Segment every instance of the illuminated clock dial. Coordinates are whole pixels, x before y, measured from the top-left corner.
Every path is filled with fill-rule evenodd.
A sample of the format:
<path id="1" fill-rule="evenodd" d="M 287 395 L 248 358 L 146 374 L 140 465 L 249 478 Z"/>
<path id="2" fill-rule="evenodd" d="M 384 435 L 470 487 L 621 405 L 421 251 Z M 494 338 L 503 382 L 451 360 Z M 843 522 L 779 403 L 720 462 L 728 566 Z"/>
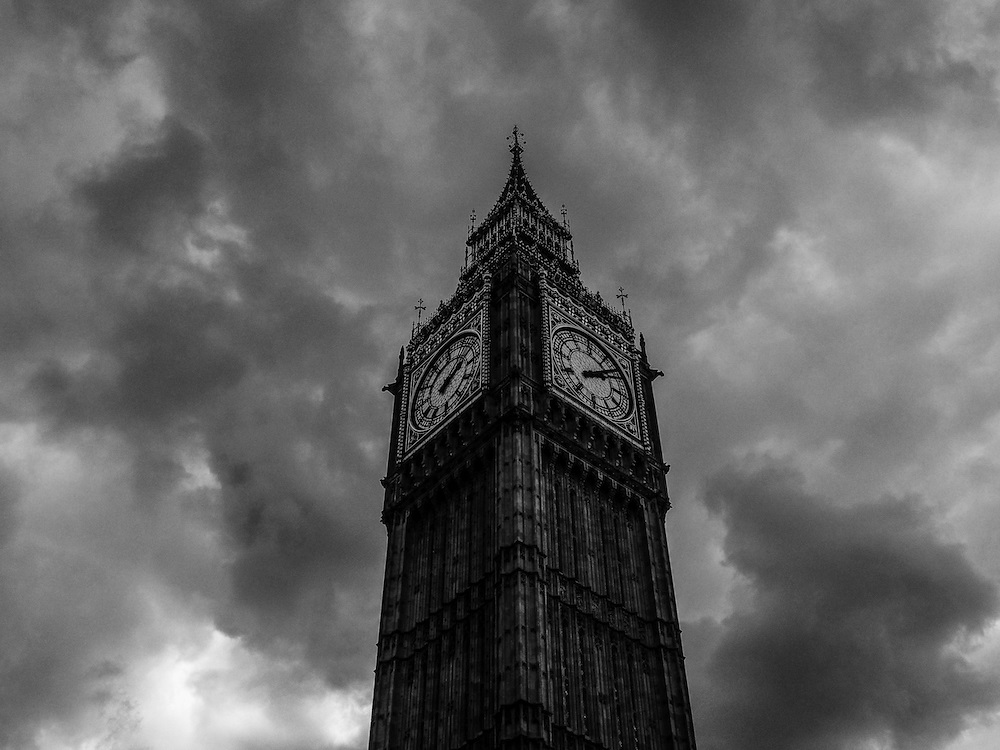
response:
<path id="1" fill-rule="evenodd" d="M 627 376 L 615 359 L 594 339 L 581 331 L 571 328 L 562 328 L 553 333 L 552 346 L 556 382 L 560 383 L 583 404 L 614 421 L 624 421 L 633 411 L 633 400 Z"/>
<path id="2" fill-rule="evenodd" d="M 456 409 L 479 385 L 481 343 L 479 337 L 472 332 L 454 338 L 442 348 L 422 374 L 413 394 L 411 415 L 413 426 L 419 430 L 426 430 L 435 426 Z"/>

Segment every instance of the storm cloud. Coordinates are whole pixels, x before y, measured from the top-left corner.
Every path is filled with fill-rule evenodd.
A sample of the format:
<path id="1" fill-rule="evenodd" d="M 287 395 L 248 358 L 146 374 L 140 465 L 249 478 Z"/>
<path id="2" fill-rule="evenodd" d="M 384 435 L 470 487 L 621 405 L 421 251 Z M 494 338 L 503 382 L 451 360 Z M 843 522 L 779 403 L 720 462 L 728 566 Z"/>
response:
<path id="1" fill-rule="evenodd" d="M 527 174 L 550 210 L 566 203 L 585 282 L 608 297 L 621 285 L 662 377 L 655 384 L 674 502 L 668 523 L 700 744 L 711 749 L 909 747 L 979 750 L 997 745 L 997 526 L 995 506 L 1000 483 L 1000 254 L 997 8 L 982 2 L 743 2 L 317 2 L 310 0 L 10 0 L 0 16 L 0 747 L 296 748 L 365 746 L 385 539 L 379 519 L 391 403 L 383 393 L 421 297 L 431 308 L 455 288 L 471 211 L 492 207 L 508 168 L 504 139 L 515 121 L 525 133 Z"/>
<path id="2" fill-rule="evenodd" d="M 931 510 L 919 497 L 890 497 L 844 506 L 806 492 L 802 475 L 778 464 L 760 468 L 726 471 L 712 478 L 707 490 L 708 508 L 722 516 L 727 529 L 723 544 L 726 560 L 744 579 L 746 601 L 724 621 L 708 667 L 712 682 L 711 720 L 706 722 L 701 738 L 708 747 L 841 748 L 876 742 L 892 747 L 932 748 L 954 738 L 975 714 L 993 709 L 1000 698 L 1000 677 L 976 668 L 957 648 L 968 638 L 981 635 L 998 614 L 997 587 L 971 566 L 961 545 L 945 540 Z"/>

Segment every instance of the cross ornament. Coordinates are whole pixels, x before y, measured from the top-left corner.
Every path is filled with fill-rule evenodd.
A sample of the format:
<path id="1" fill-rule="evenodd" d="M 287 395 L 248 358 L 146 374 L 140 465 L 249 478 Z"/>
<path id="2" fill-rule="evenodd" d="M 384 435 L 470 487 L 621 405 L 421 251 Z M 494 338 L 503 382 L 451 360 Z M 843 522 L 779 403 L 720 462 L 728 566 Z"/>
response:
<path id="1" fill-rule="evenodd" d="M 626 311 L 626 307 L 625 300 L 629 297 L 622 286 L 619 286 L 618 294 L 616 296 L 621 302 L 623 313 Z"/>

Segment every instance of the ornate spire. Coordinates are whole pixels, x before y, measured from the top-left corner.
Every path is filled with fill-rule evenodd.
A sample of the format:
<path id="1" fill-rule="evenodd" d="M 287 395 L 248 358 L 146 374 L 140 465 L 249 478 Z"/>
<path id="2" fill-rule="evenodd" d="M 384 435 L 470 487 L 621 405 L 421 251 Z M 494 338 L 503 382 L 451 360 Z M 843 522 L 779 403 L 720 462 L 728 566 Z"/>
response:
<path id="1" fill-rule="evenodd" d="M 524 150 L 525 137 L 522 132 L 516 124 L 507 138 L 512 156 L 511 164 L 507 180 L 499 197 L 482 224 L 486 225 L 512 198 L 519 198 L 544 219 L 555 224 L 555 221 L 535 192 L 526 175 L 521 157 Z"/>
<path id="2" fill-rule="evenodd" d="M 549 212 L 535 192 L 526 175 L 521 156 L 525 141 L 523 132 L 515 125 L 507 138 L 512 156 L 508 176 L 500 195 L 489 212 L 477 227 L 473 217 L 467 242 L 469 261 L 463 274 L 477 267 L 478 263 L 497 249 L 516 239 L 518 243 L 538 249 L 547 257 L 567 263 L 569 272 L 575 271 L 572 255 L 572 238 L 564 216 L 561 224 Z"/>

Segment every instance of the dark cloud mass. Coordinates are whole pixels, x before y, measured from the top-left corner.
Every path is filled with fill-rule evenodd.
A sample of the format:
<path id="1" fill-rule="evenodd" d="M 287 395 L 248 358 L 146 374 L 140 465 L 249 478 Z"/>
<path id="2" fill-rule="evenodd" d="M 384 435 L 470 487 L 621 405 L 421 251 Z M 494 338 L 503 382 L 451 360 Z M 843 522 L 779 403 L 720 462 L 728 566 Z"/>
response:
<path id="1" fill-rule="evenodd" d="M 974 0 L 532 2 L 528 3 L 269 0 L 0 0 L 0 750 L 142 747 L 152 750 L 362 748 L 366 737 L 385 539 L 379 517 L 391 403 L 379 388 L 391 378 L 415 300 L 447 298 L 456 284 L 470 210 L 489 211 L 508 169 L 504 138 L 515 121 L 527 134 L 526 164 L 533 184 L 554 214 L 566 202 L 585 282 L 607 296 L 622 283 L 663 378 L 656 393 L 672 470 L 670 536 L 701 748 L 985 750 L 997 746 L 997 554 L 995 502 L 1000 485 L 1000 381 L 997 241 L 1000 237 L 997 8 Z M 724 468 L 763 454 L 776 459 L 741 470 Z"/>
<path id="2" fill-rule="evenodd" d="M 874 502 L 841 507 L 805 491 L 802 475 L 781 466 L 768 466 L 755 470 L 729 470 L 713 478 L 706 493 L 709 508 L 723 517 L 727 530 L 723 545 L 727 561 L 747 580 L 749 601 L 726 619 L 709 667 L 713 688 L 703 740 L 708 747 L 839 748 L 880 742 L 892 747 L 935 748 L 957 735 L 971 715 L 994 708 L 1000 698 L 1000 678 L 977 669 L 954 648 L 964 636 L 981 634 L 999 610 L 996 586 L 971 567 L 961 546 L 943 541 L 930 509 L 917 497 L 886 497 Z"/>
<path id="3" fill-rule="evenodd" d="M 103 246 L 116 246 L 127 252 L 141 252 L 152 223 L 177 217 L 190 219 L 201 213 L 203 207 L 200 195 L 205 172 L 203 147 L 195 135 L 174 119 L 162 124 L 150 143 L 137 144 L 120 153 L 114 162 L 102 166 L 79 186 L 79 192 L 85 204 L 92 209 L 97 237 Z"/>

